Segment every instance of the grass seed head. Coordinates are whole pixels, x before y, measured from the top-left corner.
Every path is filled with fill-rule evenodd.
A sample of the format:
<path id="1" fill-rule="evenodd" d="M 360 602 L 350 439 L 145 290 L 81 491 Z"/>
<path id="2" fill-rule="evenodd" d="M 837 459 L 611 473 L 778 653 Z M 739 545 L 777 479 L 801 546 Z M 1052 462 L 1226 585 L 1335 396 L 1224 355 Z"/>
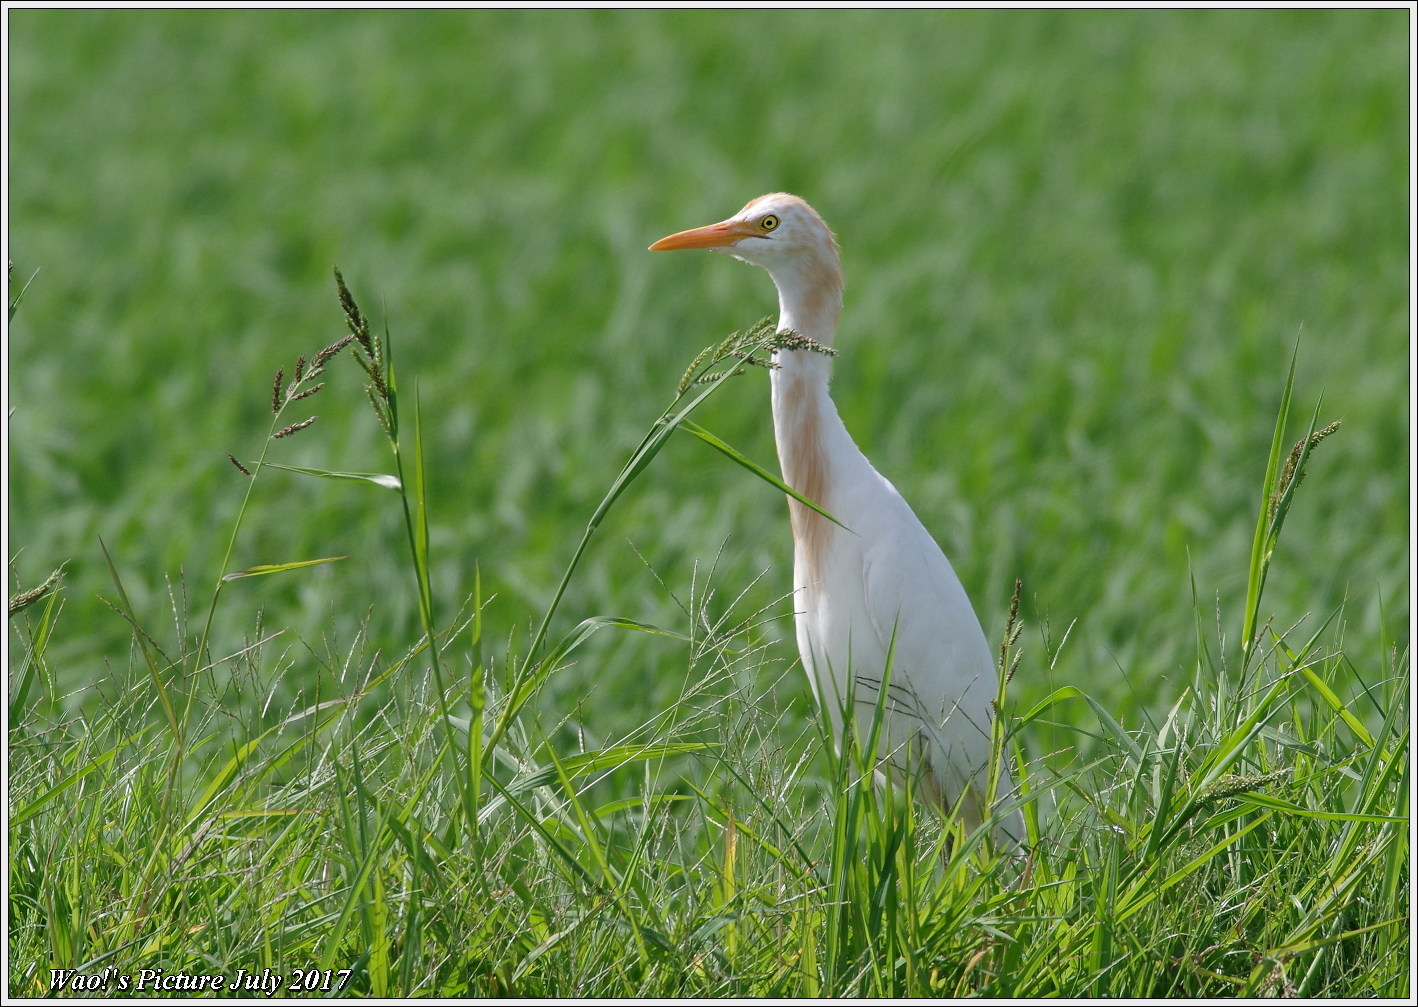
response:
<path id="1" fill-rule="evenodd" d="M 1303 469 L 1296 471 L 1307 449 L 1311 450 L 1340 427 L 1342 421 L 1336 421 L 1313 433 L 1307 438 L 1302 438 L 1295 443 L 1282 471 L 1277 487 L 1271 497 L 1269 507 L 1269 517 L 1274 519 L 1281 500 L 1291 487 L 1292 483 L 1296 485 L 1303 480 L 1305 473 Z"/>
<path id="2" fill-rule="evenodd" d="M 698 376 L 693 379 L 693 384 L 708 384 L 721 379 L 746 373 L 746 368 L 742 367 L 729 368 L 718 371 L 706 373 Z M 757 363 L 757 361 L 751 360 L 746 360 L 745 363 Z"/>
<path id="3" fill-rule="evenodd" d="M 1201 802 L 1208 805 L 1228 800 L 1240 794 L 1252 791 L 1263 791 L 1272 784 L 1282 782 L 1291 776 L 1293 768 L 1288 767 L 1268 773 L 1254 775 L 1238 774 L 1230 774 L 1218 780 L 1200 796 Z"/>
<path id="4" fill-rule="evenodd" d="M 358 338 L 367 351 L 371 351 L 369 332 L 367 322 L 348 289 L 337 265 L 333 270 L 337 285 L 340 304 L 346 318 L 351 334 Z"/>
<path id="5" fill-rule="evenodd" d="M 791 330 L 784 330 L 778 333 L 772 344 L 772 349 L 795 350 L 804 350 L 822 354 L 833 358 L 838 354 L 838 350 Z"/>
<path id="6" fill-rule="evenodd" d="M 392 427 L 385 410 L 384 400 L 377 396 L 373 386 L 366 385 L 365 391 L 378 420 L 387 437 L 393 439 Z"/>
<path id="7" fill-rule="evenodd" d="M 704 384 L 744 373 L 748 366 L 775 369 L 778 365 L 767 354 L 780 349 L 805 350 L 836 356 L 836 350 L 791 330 L 778 330 L 772 318 L 764 318 L 747 329 L 734 332 L 716 346 L 707 347 L 696 356 L 677 384 L 677 394 L 682 396 L 690 386 Z M 708 371 L 703 370 L 706 366 L 712 367 L 730 358 L 738 360 L 734 367 Z"/>
<path id="8" fill-rule="evenodd" d="M 53 571 L 45 581 L 33 588 L 19 592 L 9 598 L 8 608 L 9 614 L 13 615 L 49 594 L 58 583 L 62 574 L 62 567 L 58 570 Z"/>
<path id="9" fill-rule="evenodd" d="M 356 358 L 369 377 L 375 393 L 386 402 L 389 398 L 389 391 L 383 372 L 383 361 L 382 348 L 377 337 L 372 333 L 367 318 L 363 315 L 343 279 L 338 267 L 333 267 L 338 290 L 339 301 L 351 334 L 358 343 L 362 353 L 357 353 Z"/>
<path id="10" fill-rule="evenodd" d="M 696 375 L 705 359 L 714 353 L 715 348 L 707 345 L 693 360 L 684 373 L 677 387 L 677 395 L 682 396 L 689 387 L 697 381 Z"/>
<path id="11" fill-rule="evenodd" d="M 321 372 L 328 361 L 352 342 L 355 338 L 353 334 L 348 334 L 335 342 L 327 346 L 316 354 L 312 361 L 310 371 L 306 377 L 312 377 Z"/>
<path id="12" fill-rule="evenodd" d="M 1019 656 L 1016 652 L 1011 659 L 1011 654 L 1022 632 L 1022 625 L 1017 618 L 1022 587 L 1022 579 L 1016 578 L 1004 635 L 1001 644 L 998 662 L 1000 673 L 1005 675 L 1007 681 L 1011 680 L 1019 665 Z"/>
<path id="13" fill-rule="evenodd" d="M 291 424 L 274 433 L 272 438 L 279 439 L 284 438 L 294 434 L 310 426 L 316 420 L 317 416 L 312 416 L 303 421 Z"/>

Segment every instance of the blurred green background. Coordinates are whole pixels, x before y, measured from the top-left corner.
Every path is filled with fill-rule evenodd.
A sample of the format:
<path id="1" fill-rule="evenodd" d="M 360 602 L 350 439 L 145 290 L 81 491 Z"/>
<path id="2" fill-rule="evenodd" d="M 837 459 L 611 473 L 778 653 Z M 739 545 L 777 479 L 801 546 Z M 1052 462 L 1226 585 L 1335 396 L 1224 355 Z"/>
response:
<path id="1" fill-rule="evenodd" d="M 61 672 L 60 706 L 83 703 L 129 660 L 129 629 L 98 597 L 114 593 L 97 542 L 106 541 L 137 610 L 166 641 L 184 593 L 201 614 L 245 484 L 224 456 L 256 457 L 267 426 L 272 373 L 342 334 L 329 268 L 337 262 L 367 311 L 389 325 L 404 389 L 418 385 L 430 471 L 435 585 L 445 620 L 483 577 L 491 636 L 520 635 L 545 606 L 591 511 L 697 350 L 775 309 L 767 275 L 719 256 L 648 254 L 656 237 L 724 217 L 763 191 L 797 191 L 838 231 L 848 283 L 834 393 L 850 430 L 941 541 L 996 640 L 1016 576 L 1024 579 L 1027 652 L 1016 697 L 1077 683 L 1127 714 L 1171 701 L 1193 670 L 1197 619 L 1235 644 L 1261 476 L 1292 347 L 1301 340 L 1294 439 L 1322 394 L 1321 420 L 1345 423 L 1316 453 L 1271 576 L 1265 608 L 1280 626 L 1341 612 L 1350 663 L 1371 681 L 1388 649 L 1408 647 L 1408 11 L 953 11 L 898 13 L 10 11 L 10 250 L 16 287 L 40 269 L 10 328 L 10 560 L 27 587 L 66 561 L 66 603 L 50 659 Z M 688 437 L 673 443 L 605 523 L 562 609 L 560 628 L 606 613 L 688 630 L 677 600 L 712 587 L 711 616 L 774 615 L 752 634 L 791 663 L 790 540 L 782 497 Z M 291 667 L 277 687 L 292 698 L 338 662 L 367 621 L 371 646 L 395 653 L 417 638 L 416 598 L 394 497 L 370 488 L 269 473 L 237 547 L 236 567 L 346 553 L 344 564 L 231 585 L 218 614 L 215 652 L 231 652 L 256 625 L 287 629 Z M 655 637 L 605 634 L 543 698 L 603 734 L 643 721 L 681 694 L 684 648 Z M 313 408 L 321 421 L 272 451 L 276 461 L 360 470 L 389 468 L 353 362 L 341 359 Z M 700 421 L 757 460 L 775 468 L 766 376 L 753 372 L 713 399 Z M 810 692 L 798 673 L 745 681 L 749 694 L 806 717 Z M 1075 626 L 1051 671 L 1044 625 L 1056 641 Z"/>

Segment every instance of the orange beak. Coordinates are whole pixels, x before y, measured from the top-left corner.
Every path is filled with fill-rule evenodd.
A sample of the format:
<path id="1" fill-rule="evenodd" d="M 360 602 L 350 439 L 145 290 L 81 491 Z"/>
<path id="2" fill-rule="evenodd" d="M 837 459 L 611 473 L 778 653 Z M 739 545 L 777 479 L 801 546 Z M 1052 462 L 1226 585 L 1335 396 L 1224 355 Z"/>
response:
<path id="1" fill-rule="evenodd" d="M 709 248 L 723 248 L 732 246 L 744 238 L 757 233 L 747 224 L 741 221 L 731 219 L 714 224 L 673 234 L 657 241 L 648 248 L 653 251 Z"/>

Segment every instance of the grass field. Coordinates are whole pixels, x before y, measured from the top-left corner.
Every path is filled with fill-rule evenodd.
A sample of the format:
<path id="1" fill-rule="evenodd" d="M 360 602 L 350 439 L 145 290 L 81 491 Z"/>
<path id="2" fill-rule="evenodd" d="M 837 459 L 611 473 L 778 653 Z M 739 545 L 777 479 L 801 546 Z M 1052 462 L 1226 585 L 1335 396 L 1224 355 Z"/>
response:
<path id="1" fill-rule="evenodd" d="M 1408 11 L 776 13 L 8 11 L 8 20 L 10 302 L 8 517 L 13 592 L 63 577 L 9 621 L 9 994 L 47 995 L 53 968 L 125 976 L 348 969 L 346 992 L 367 995 L 1409 995 L 1409 547 Z M 774 310 L 768 277 L 717 255 L 652 256 L 648 243 L 779 188 L 809 198 L 839 234 L 848 282 L 833 394 L 850 430 L 943 544 L 994 642 L 1003 640 L 1015 579 L 1023 582 L 1008 711 L 1012 748 L 1030 788 L 1031 853 L 1021 861 L 960 836 L 869 784 L 823 740 L 792 638 L 790 537 L 782 495 L 694 438 L 676 433 L 606 512 L 559 601 L 556 591 L 590 519 L 698 351 Z M 272 379 L 345 334 L 332 262 L 392 351 L 399 439 L 392 454 L 349 346 L 328 363 L 323 391 L 272 416 Z M 756 370 L 717 386 L 694 420 L 776 471 L 765 375 Z M 244 462 L 403 475 L 403 492 L 264 467 L 248 480 L 226 455 Z M 1283 495 L 1280 468 L 1293 443 L 1337 420 Z M 224 581 L 231 571 L 335 556 L 338 562 Z M 318 413 L 312 427 L 274 441 L 271 431 Z"/>

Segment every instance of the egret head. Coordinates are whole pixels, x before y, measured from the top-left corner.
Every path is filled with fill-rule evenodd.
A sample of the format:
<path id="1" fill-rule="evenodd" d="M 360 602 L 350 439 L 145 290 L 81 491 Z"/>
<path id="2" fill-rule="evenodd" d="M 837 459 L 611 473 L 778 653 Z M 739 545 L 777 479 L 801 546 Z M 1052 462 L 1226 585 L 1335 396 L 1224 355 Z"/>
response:
<path id="1" fill-rule="evenodd" d="M 721 222 L 673 234 L 652 244 L 650 250 L 707 249 L 724 252 L 768 270 L 779 290 L 784 325 L 824 341 L 830 341 L 841 305 L 842 281 L 838 246 L 833 234 L 815 210 L 801 198 L 787 193 L 773 193 L 756 198 L 733 216 Z"/>
<path id="2" fill-rule="evenodd" d="M 801 262 L 805 259 L 837 263 L 838 251 L 833 234 L 814 209 L 799 197 L 785 193 L 773 193 L 754 199 L 735 215 L 718 223 L 673 234 L 654 243 L 650 250 L 669 250 L 703 248 L 725 252 L 774 272 L 778 266 Z"/>

